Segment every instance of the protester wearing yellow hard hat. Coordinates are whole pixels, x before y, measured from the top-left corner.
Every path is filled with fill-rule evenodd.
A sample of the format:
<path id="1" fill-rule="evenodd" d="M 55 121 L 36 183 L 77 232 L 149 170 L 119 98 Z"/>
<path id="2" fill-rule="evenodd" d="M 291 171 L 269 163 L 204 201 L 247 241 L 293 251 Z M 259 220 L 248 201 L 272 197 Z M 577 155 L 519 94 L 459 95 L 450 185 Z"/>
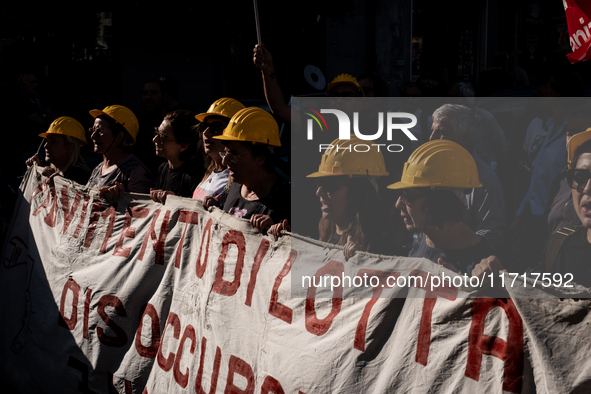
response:
<path id="1" fill-rule="evenodd" d="M 464 190 L 481 187 L 476 164 L 471 154 L 459 144 L 446 140 L 434 140 L 424 144 L 414 151 L 405 164 L 400 181 L 387 187 L 401 192 L 394 206 L 400 210 L 400 214 L 408 231 L 416 235 L 409 257 L 423 257 L 457 271 L 469 274 L 482 270 L 484 265 L 493 264 L 494 271 L 500 268 L 500 262 L 494 255 L 494 251 L 485 238 L 478 235 L 463 222 L 463 216 L 466 206 Z"/>
<path id="2" fill-rule="evenodd" d="M 205 174 L 202 180 L 193 192 L 192 198 L 203 202 L 210 197 L 217 198 L 222 194 L 228 183 L 229 175 L 229 169 L 222 164 L 222 158 L 220 155 L 224 148 L 222 141 L 214 138 L 215 137 L 221 135 L 232 117 L 239 111 L 245 108 L 243 104 L 236 100 L 231 98 L 221 98 L 212 103 L 207 112 L 196 115 L 196 119 L 200 121 L 199 128 L 202 137 L 204 152 L 209 158 L 209 163 Z"/>
<path id="3" fill-rule="evenodd" d="M 290 185 L 275 173 L 277 158 L 276 148 L 281 146 L 278 124 L 269 113 L 258 107 L 243 108 L 235 113 L 221 135 L 212 137 L 223 142 L 224 150 L 220 153 L 223 165 L 229 168 L 232 184 L 219 200 L 210 198 L 203 204 L 219 204 L 225 212 L 240 218 L 249 219 L 252 226 L 263 232 L 270 226 L 286 219 L 290 220 Z"/>
<path id="4" fill-rule="evenodd" d="M 320 241 L 342 245 L 345 259 L 349 260 L 358 250 L 384 254 L 399 254 L 400 250 L 396 250 L 389 227 L 388 216 L 378 196 L 376 177 L 388 176 L 383 156 L 375 145 L 369 146 L 361 139 L 354 137 L 350 139 L 337 139 L 330 143 L 322 156 L 318 170 L 306 176 L 316 181 L 316 194 L 320 204 L 321 216 L 318 227 Z M 290 230 L 284 226 L 277 226 L 271 230 L 274 235 L 279 236 L 281 230 Z M 361 144 L 368 147 L 367 151 L 358 151 L 355 147 Z"/>
<path id="5" fill-rule="evenodd" d="M 88 112 L 95 118 L 93 127 L 89 129 L 90 137 L 93 142 L 94 152 L 103 156 L 103 161 L 93 170 L 87 186 L 98 189 L 102 197 L 108 191 L 117 194 L 121 190 L 138 193 L 148 193 L 153 184 L 152 175 L 143 162 L 136 156 L 128 152 L 126 147 L 135 143 L 139 129 L 139 124 L 134 113 L 126 107 L 119 105 L 112 105 L 100 110 L 96 109 Z"/>
<path id="6" fill-rule="evenodd" d="M 83 126 L 75 119 L 71 117 L 63 116 L 52 122 L 46 132 L 38 135 L 46 139 L 44 146 L 45 150 L 45 161 L 49 164 L 51 169 L 44 171 L 46 175 L 50 172 L 56 172 L 60 175 L 81 184 L 86 184 L 90 175 L 90 170 L 80 155 L 80 147 L 87 143 Z M 37 154 L 26 161 L 28 167 L 32 166 L 34 162 L 38 165 L 42 164 Z"/>

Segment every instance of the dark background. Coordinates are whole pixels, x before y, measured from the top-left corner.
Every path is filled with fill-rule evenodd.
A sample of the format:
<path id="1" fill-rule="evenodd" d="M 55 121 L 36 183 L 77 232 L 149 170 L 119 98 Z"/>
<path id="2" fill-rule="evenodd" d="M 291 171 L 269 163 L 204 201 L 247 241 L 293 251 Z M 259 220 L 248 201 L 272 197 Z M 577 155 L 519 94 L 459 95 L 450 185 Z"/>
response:
<path id="1" fill-rule="evenodd" d="M 100 6 L 80 4 L 75 8 L 28 2 L 27 9 L 15 10 L 0 9 L 0 74 L 2 91 L 6 93 L 15 87 L 19 73 L 25 68 L 34 70 L 39 78 L 41 94 L 59 116 L 67 114 L 85 120 L 88 109 L 119 103 L 137 111 L 141 109 L 141 85 L 145 79 L 163 74 L 173 76 L 181 86 L 181 101 L 201 111 L 219 97 L 228 96 L 243 100 L 264 100 L 259 71 L 252 65 L 252 49 L 256 43 L 253 3 L 248 1 L 188 3 L 169 0 L 149 7 L 139 2 L 104 3 Z M 263 41 L 274 56 L 279 80 L 285 93 L 298 95 L 318 92 L 304 80 L 303 69 L 309 63 L 323 70 L 328 82 L 341 71 L 356 75 L 375 70 L 388 84 L 390 95 L 397 95 L 401 84 L 424 73 L 430 73 L 450 83 L 456 80 L 468 80 L 476 85 L 478 72 L 491 67 L 495 52 L 515 54 L 514 60 L 529 74 L 531 84 L 536 85 L 547 71 L 558 63 L 563 63 L 569 50 L 564 13 L 561 1 L 487 0 L 459 0 L 452 3 L 438 0 L 391 1 L 379 0 L 312 1 L 306 0 L 290 3 L 259 0 L 259 8 Z M 573 67 L 585 74 L 588 66 L 582 63 Z"/>
<path id="2" fill-rule="evenodd" d="M 12 105 L 17 94 L 18 78 L 26 70 L 34 71 L 39 81 L 39 97 L 54 117 L 71 115 L 87 127 L 93 125 L 89 110 L 115 104 L 125 105 L 137 113 L 142 110 L 141 91 L 144 79 L 164 75 L 172 76 L 180 84 L 180 99 L 186 107 L 202 113 L 215 100 L 224 96 L 238 99 L 248 105 L 266 106 L 259 72 L 252 62 L 252 50 L 257 41 L 253 2 L 245 1 L 188 3 L 173 0 L 150 6 L 139 2 L 124 2 L 78 5 L 74 8 L 38 2 L 26 3 L 26 8 L 10 9 L 0 6 L 0 110 L 5 136 L 17 134 L 36 149 L 41 140 L 37 135 L 20 129 Z M 506 52 L 511 56 L 511 65 L 518 65 L 528 73 L 530 85 L 494 94 L 500 96 L 531 96 L 553 68 L 567 64 L 566 55 L 570 50 L 565 16 L 561 1 L 552 0 L 459 0 L 452 2 L 436 0 L 345 0 L 282 2 L 258 0 L 263 42 L 273 54 L 277 76 L 285 95 L 322 94 L 323 90 L 312 87 L 305 79 L 304 68 L 311 64 L 323 72 L 327 82 L 344 72 L 357 76 L 372 71 L 385 80 L 390 96 L 396 96 L 405 82 L 425 78 L 437 79 L 443 87 L 454 82 L 468 81 L 477 86 L 479 73 L 492 67 L 495 53 Z M 569 66 L 588 80 L 590 62 Z M 94 155 L 87 145 L 83 151 L 85 157 Z M 18 160 L 3 154 L 3 162 Z"/>

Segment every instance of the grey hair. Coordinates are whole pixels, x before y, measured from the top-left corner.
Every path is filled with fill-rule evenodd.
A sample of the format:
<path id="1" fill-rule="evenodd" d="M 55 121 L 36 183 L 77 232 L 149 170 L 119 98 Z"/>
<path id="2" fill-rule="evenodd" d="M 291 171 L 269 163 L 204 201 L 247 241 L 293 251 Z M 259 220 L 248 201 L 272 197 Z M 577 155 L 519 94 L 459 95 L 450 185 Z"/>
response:
<path id="1" fill-rule="evenodd" d="M 432 117 L 434 121 L 445 117 L 448 119 L 453 130 L 455 140 L 459 140 L 467 134 L 469 140 L 473 132 L 473 130 L 476 124 L 476 118 L 474 112 L 467 106 L 455 104 L 445 104 L 434 111 Z"/>

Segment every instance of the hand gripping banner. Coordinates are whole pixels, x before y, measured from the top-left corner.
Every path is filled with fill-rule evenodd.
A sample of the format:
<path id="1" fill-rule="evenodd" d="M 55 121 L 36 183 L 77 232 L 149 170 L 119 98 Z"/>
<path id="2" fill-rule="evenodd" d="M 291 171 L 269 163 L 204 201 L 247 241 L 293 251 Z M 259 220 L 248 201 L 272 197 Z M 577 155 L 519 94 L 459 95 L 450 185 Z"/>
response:
<path id="1" fill-rule="evenodd" d="M 25 175 L 21 197 L 3 249 L 0 270 L 1 313 L 0 338 L 0 381 L 22 393 L 297 393 L 521 393 L 563 393 L 588 390 L 590 382 L 589 300 L 561 300 L 560 294 L 544 299 L 512 299 L 510 287 L 506 298 L 466 298 L 475 295 L 460 287 L 433 288 L 421 280 L 441 273 L 442 268 L 426 260 L 372 255 L 360 253 L 346 263 L 341 249 L 294 235 L 278 239 L 261 235 L 246 222 L 220 212 L 205 212 L 196 201 L 169 196 L 164 206 L 153 202 L 143 195 L 124 194 L 113 204 L 98 198 L 97 193 L 58 177 L 49 186 L 34 167 Z M 310 285 L 302 298 L 291 297 L 297 269 L 303 258 L 317 263 L 312 276 L 317 279 L 351 270 L 377 278 L 378 285 L 360 290 L 357 297 L 343 297 L 342 285 L 328 289 L 328 295 Z M 386 278 L 405 276 L 416 280 L 404 288 L 391 287 Z M 382 297 L 389 291 L 406 296 Z"/>

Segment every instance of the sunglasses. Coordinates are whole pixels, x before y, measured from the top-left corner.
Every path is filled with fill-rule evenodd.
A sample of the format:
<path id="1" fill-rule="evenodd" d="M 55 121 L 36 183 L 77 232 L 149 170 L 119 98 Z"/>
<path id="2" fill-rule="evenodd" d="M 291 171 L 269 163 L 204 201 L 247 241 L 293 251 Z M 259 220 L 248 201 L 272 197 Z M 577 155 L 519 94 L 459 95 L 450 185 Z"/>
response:
<path id="1" fill-rule="evenodd" d="M 332 91 L 326 95 L 329 97 L 335 98 L 342 97 L 359 97 L 359 95 L 353 92 L 336 92 Z"/>
<path id="2" fill-rule="evenodd" d="M 235 155 L 229 152 L 221 151 L 219 154 L 223 161 L 226 157 L 231 163 L 237 163 L 239 157 L 247 153 L 247 151 L 241 153 L 237 155 Z"/>
<path id="3" fill-rule="evenodd" d="M 212 123 L 203 122 L 198 125 L 198 128 L 199 132 L 203 133 L 208 129 L 214 135 L 221 135 L 226 127 L 227 126 L 224 122 L 218 121 L 216 122 L 210 122 Z"/>
<path id="4" fill-rule="evenodd" d="M 566 175 L 568 184 L 572 189 L 576 189 L 577 191 L 582 192 L 585 188 L 591 178 L 591 172 L 584 170 L 575 169 L 567 171 Z"/>
<path id="5" fill-rule="evenodd" d="M 421 193 L 408 196 L 410 195 L 405 191 L 403 190 L 400 196 L 401 202 L 408 205 L 410 203 L 411 203 L 419 198 L 426 196 L 426 194 L 425 193 Z"/>
<path id="6" fill-rule="evenodd" d="M 156 126 L 154 129 L 154 137 L 158 137 L 162 144 L 164 144 L 170 141 L 174 141 L 169 138 L 169 137 L 162 133 L 160 133 L 158 128 Z"/>
<path id="7" fill-rule="evenodd" d="M 325 193 L 330 194 L 334 193 L 340 186 L 344 185 L 344 182 L 342 180 L 329 177 L 324 177 L 326 178 L 319 179 L 317 182 L 317 188 L 318 188 L 322 187 Z"/>

